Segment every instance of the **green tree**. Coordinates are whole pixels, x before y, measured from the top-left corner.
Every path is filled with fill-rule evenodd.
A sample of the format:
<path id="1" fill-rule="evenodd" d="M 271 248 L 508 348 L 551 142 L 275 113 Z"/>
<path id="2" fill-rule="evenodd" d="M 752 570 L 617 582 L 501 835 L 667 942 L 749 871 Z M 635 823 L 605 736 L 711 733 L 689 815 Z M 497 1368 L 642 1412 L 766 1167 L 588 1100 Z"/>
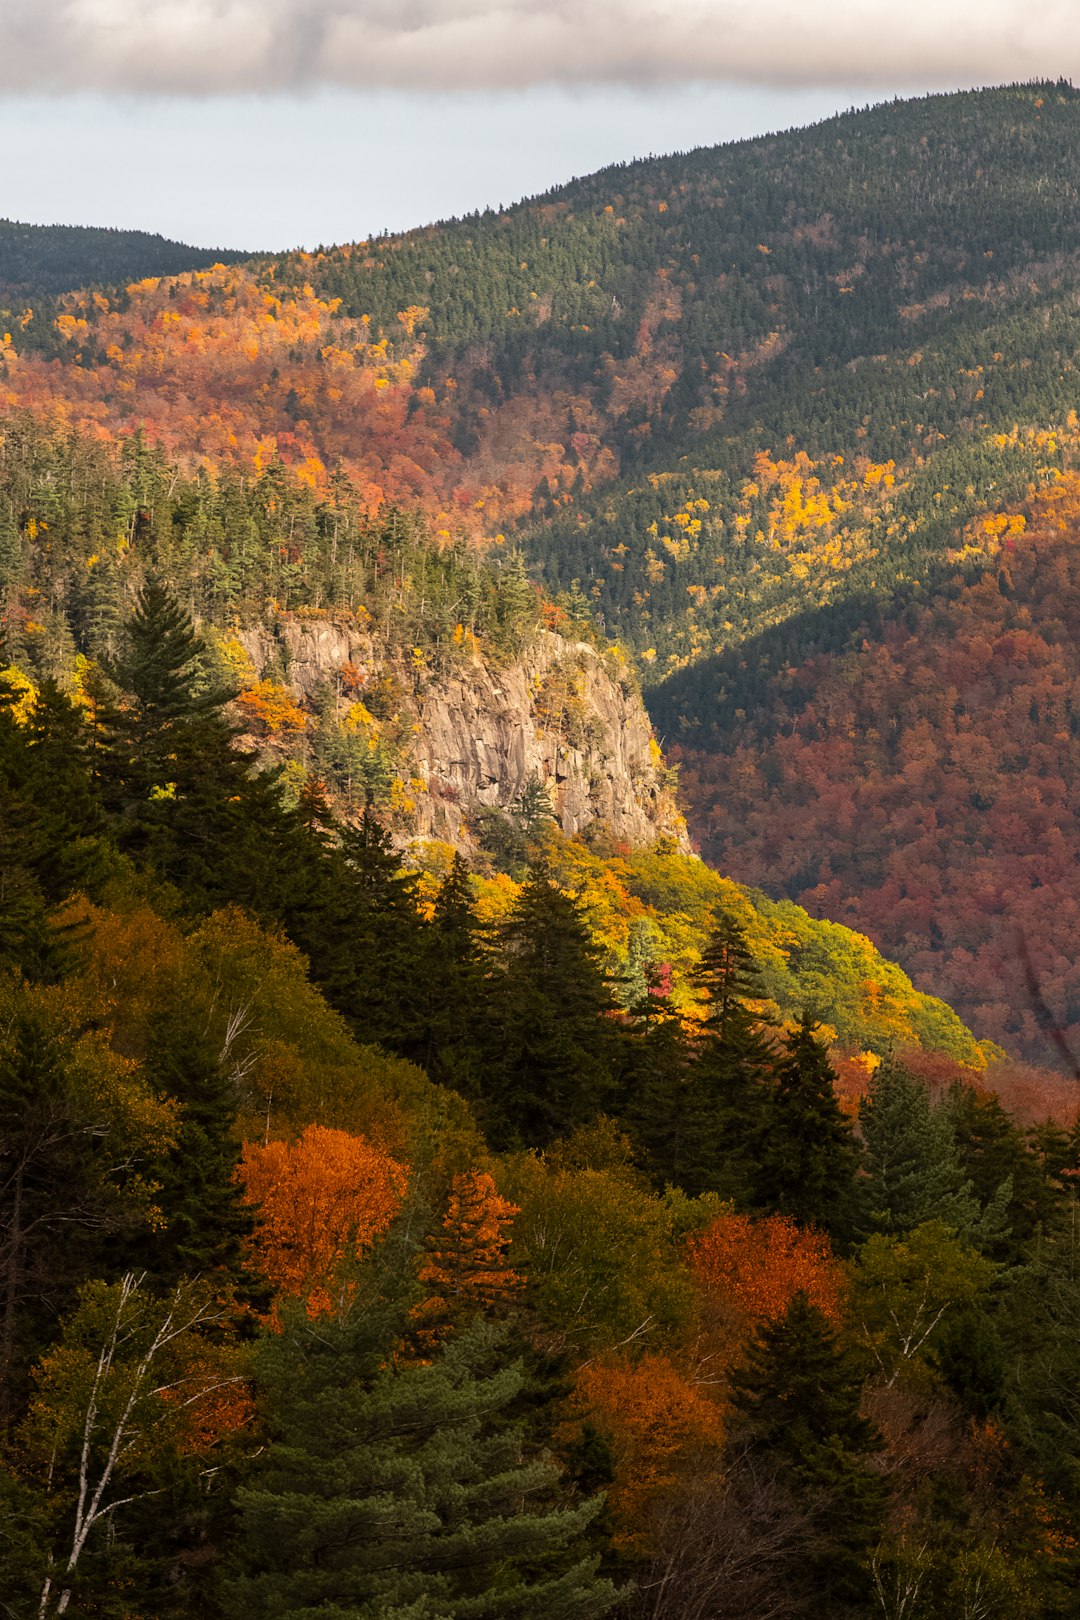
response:
<path id="1" fill-rule="evenodd" d="M 687 1101 L 687 1151 L 682 1185 L 691 1193 L 711 1191 L 743 1201 L 750 1199 L 756 1146 L 762 1133 L 766 1103 L 776 1055 L 764 1018 L 752 1004 L 765 996 L 754 960 L 741 926 L 726 913 L 720 913 L 694 976 L 708 1006 L 704 1034 L 698 1045 Z"/>
<path id="2" fill-rule="evenodd" d="M 424 970 L 424 926 L 418 909 L 416 876 L 403 871 L 390 837 L 368 800 L 358 824 L 340 830 L 341 876 L 336 896 L 332 897 L 326 921 L 337 962 L 326 973 L 329 994 L 349 1017 L 361 1040 L 381 1044 L 410 1056 L 422 1055 L 423 1033 L 421 978 Z"/>
<path id="3" fill-rule="evenodd" d="M 797 1292 L 784 1316 L 763 1326 L 750 1345 L 744 1365 L 734 1371 L 732 1402 L 743 1420 L 751 1448 L 779 1466 L 797 1503 L 812 1511 L 817 1532 L 806 1558 L 807 1571 L 823 1613 L 847 1613 L 847 1605 L 861 1605 L 870 1594 L 867 1556 L 881 1535 L 886 1484 L 870 1467 L 871 1458 L 881 1447 L 880 1437 L 860 1412 L 861 1380 L 821 1312 Z"/>
<path id="4" fill-rule="evenodd" d="M 972 1311 L 984 1298 L 996 1276 L 996 1267 L 976 1250 L 960 1242 L 942 1221 L 929 1221 L 902 1237 L 878 1234 L 866 1241 L 858 1252 L 852 1271 L 851 1311 L 860 1336 L 887 1384 L 902 1380 L 921 1388 L 933 1387 L 940 1373 L 939 1354 L 944 1346 L 953 1357 L 958 1350 L 948 1331 L 961 1317 L 967 1330 L 973 1329 Z"/>
<path id="5" fill-rule="evenodd" d="M 805 1012 L 797 1027 L 786 1037 L 766 1104 L 752 1181 L 754 1198 L 762 1207 L 791 1216 L 802 1225 L 817 1225 L 836 1233 L 848 1217 L 857 1155 L 850 1128 L 839 1107 L 826 1046 L 815 1037 L 815 1020 Z"/>
<path id="6" fill-rule="evenodd" d="M 493 1141 L 504 1146 L 517 1141 L 540 1147 L 600 1114 L 612 1088 L 613 1033 L 607 1016 L 613 1005 L 611 991 L 580 903 L 541 869 L 524 884 L 500 938 L 501 961 L 493 975 L 483 1099 L 484 1111 Z"/>
<path id="7" fill-rule="evenodd" d="M 276 1390 L 275 1432 L 255 1480 L 240 1491 L 236 1571 L 224 1586 L 224 1614 L 281 1620 L 317 1613 L 355 1620 L 399 1620 L 431 1614 L 450 1620 L 517 1620 L 546 1616 L 583 1620 L 606 1613 L 616 1597 L 610 1584 L 596 1577 L 596 1558 L 581 1555 L 581 1544 L 600 1502 L 569 1502 L 550 1458 L 527 1452 L 520 1427 L 508 1415 L 524 1384 L 520 1365 L 503 1362 L 503 1331 L 479 1320 L 444 1345 L 434 1362 L 395 1364 L 370 1315 L 359 1323 L 346 1319 L 308 1334 L 303 1361 Z"/>
<path id="8" fill-rule="evenodd" d="M 234 1352 L 221 1335 L 225 1313 L 204 1283 L 187 1281 L 158 1298 L 133 1274 L 113 1284 L 97 1281 L 86 1284 L 58 1342 L 36 1368 L 34 1396 L 17 1440 L 25 1478 L 45 1499 L 52 1534 L 44 1565 L 38 1569 L 33 1601 L 23 1610 L 49 1620 L 64 1614 L 85 1612 L 119 1620 L 130 1613 L 130 1589 L 145 1591 L 164 1549 L 131 1533 L 141 1505 L 167 1491 L 178 1470 L 198 1471 L 196 1453 L 214 1441 L 200 1432 L 205 1422 L 215 1439 L 227 1393 L 238 1389 L 241 1379 Z"/>
<path id="9" fill-rule="evenodd" d="M 948 1108 L 933 1106 L 925 1085 L 898 1064 L 888 1061 L 877 1070 L 860 1115 L 866 1174 L 859 1187 L 858 1225 L 865 1236 L 878 1232 L 895 1235 L 906 1233 L 928 1221 L 939 1220 L 963 1238 L 973 1235 L 981 1215 L 971 1182 L 963 1176 Z"/>
<path id="10" fill-rule="evenodd" d="M 469 869 L 458 852 L 435 897 L 430 924 L 423 939 L 425 962 L 421 978 L 426 1049 L 423 1055 L 424 1066 L 433 1077 L 474 1095 L 479 1082 L 482 1044 L 481 1031 L 488 1015 L 487 980 L 488 965 L 482 945 L 482 931 L 475 911 Z"/>
<path id="11" fill-rule="evenodd" d="M 25 1393 L 25 1376 L 30 1362 L 48 1340 L 58 1316 L 68 1307 L 78 1286 L 102 1261 L 107 1240 L 152 1223 L 151 1191 L 140 1173 L 147 1160 L 167 1149 L 175 1138 L 174 1113 L 127 1063 L 113 1054 L 97 1031 L 82 1026 L 82 1009 L 54 999 L 56 992 L 34 991 L 9 983 L 0 987 L 0 1420 L 10 1421 Z"/>

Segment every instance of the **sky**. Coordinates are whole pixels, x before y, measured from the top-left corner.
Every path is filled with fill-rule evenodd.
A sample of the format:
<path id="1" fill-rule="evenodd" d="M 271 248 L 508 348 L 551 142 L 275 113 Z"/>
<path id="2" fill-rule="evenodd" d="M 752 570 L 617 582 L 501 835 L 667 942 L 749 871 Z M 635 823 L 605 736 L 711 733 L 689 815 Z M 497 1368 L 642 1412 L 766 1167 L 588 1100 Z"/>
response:
<path id="1" fill-rule="evenodd" d="M 1070 0 L 891 0 L 0 0 L 4 61 L 0 132 L 6 159 L 0 214 L 37 223 L 109 224 L 157 231 L 203 246 L 269 249 L 350 240 L 512 201 L 613 161 L 714 143 L 815 121 L 836 111 L 901 95 L 1035 77 L 1071 77 L 1080 67 L 1080 3 Z"/>

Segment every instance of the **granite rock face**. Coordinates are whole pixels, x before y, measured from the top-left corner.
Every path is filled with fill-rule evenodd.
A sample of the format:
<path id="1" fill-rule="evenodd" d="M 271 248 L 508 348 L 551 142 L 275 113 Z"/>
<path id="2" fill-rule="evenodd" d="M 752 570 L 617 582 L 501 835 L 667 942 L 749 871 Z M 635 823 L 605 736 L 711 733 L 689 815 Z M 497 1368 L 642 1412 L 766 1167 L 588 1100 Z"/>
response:
<path id="1" fill-rule="evenodd" d="M 510 808 L 532 781 L 543 786 L 563 831 L 576 835 L 599 821 L 629 844 L 647 844 L 664 837 L 689 850 L 685 825 L 639 693 L 614 656 L 546 631 L 536 636 L 513 663 L 496 665 L 476 653 L 459 652 L 440 667 L 417 670 L 361 628 L 326 620 L 282 616 L 269 627 L 246 631 L 240 638 L 256 670 L 276 667 L 301 703 L 310 703 L 348 671 L 363 701 L 364 683 L 392 669 L 406 694 L 403 769 L 410 776 L 411 823 L 407 836 L 443 839 L 467 850 L 473 843 L 469 817 L 482 807 Z"/>

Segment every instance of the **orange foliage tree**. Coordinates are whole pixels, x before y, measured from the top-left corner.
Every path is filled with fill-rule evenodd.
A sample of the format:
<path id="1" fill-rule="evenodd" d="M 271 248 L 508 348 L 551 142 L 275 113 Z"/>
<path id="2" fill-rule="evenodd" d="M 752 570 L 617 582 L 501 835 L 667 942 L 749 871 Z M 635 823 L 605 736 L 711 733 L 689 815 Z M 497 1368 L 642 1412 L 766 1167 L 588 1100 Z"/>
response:
<path id="1" fill-rule="evenodd" d="M 586 1364 L 577 1375 L 575 1396 L 587 1419 L 607 1439 L 612 1449 L 614 1476 L 609 1495 L 616 1522 L 616 1544 L 630 1549 L 641 1541 L 647 1510 L 658 1494 L 670 1487 L 689 1466 L 700 1466 L 720 1449 L 724 1436 L 723 1412 L 718 1403 L 685 1376 L 662 1354 L 646 1354 L 635 1366 L 619 1357 Z"/>
<path id="2" fill-rule="evenodd" d="M 303 1298 L 311 1317 L 332 1309 L 334 1303 L 330 1290 L 337 1269 L 347 1256 L 361 1254 L 388 1227 L 400 1207 L 406 1183 L 407 1168 L 361 1136 L 310 1124 L 297 1142 L 244 1143 L 239 1170 L 245 1201 L 257 1211 L 253 1243 L 256 1263 L 271 1282 L 279 1298 Z"/>
<path id="3" fill-rule="evenodd" d="M 414 1311 L 417 1342 L 426 1350 L 434 1349 L 456 1321 L 466 1314 L 490 1311 L 509 1300 L 520 1286 L 521 1277 L 505 1263 L 511 1223 L 519 1208 L 500 1196 L 489 1173 L 472 1170 L 454 1176 L 447 1210 L 438 1232 L 429 1241 L 428 1254 L 418 1276 L 430 1292 Z"/>
<path id="4" fill-rule="evenodd" d="M 782 1316 L 796 1293 L 802 1290 L 833 1324 L 841 1318 L 843 1299 L 843 1272 L 824 1233 L 799 1228 L 790 1217 L 775 1215 L 759 1218 L 727 1212 L 687 1240 L 687 1258 L 721 1332 L 740 1339 L 760 1323 Z"/>

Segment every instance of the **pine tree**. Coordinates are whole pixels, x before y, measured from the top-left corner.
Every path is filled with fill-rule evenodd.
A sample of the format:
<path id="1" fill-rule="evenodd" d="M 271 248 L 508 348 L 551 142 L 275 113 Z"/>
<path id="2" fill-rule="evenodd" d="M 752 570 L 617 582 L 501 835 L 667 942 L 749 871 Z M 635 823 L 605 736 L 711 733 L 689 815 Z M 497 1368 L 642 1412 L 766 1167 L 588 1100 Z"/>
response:
<path id="1" fill-rule="evenodd" d="M 444 1620 L 584 1620 L 607 1613 L 616 1594 L 595 1575 L 596 1559 L 582 1555 L 582 1541 L 600 1504 L 567 1502 L 555 1466 L 542 1454 L 530 1454 L 509 1409 L 522 1392 L 522 1368 L 504 1363 L 502 1331 L 480 1320 L 446 1343 L 434 1362 L 401 1366 L 389 1354 L 385 1316 L 372 1314 L 307 1331 L 301 1364 L 291 1359 L 277 1395 L 276 1430 L 255 1480 L 237 1494 L 240 1517 L 235 1574 L 225 1583 L 223 1613 L 245 1620 L 296 1620 L 316 1613 L 341 1620 L 413 1620 L 429 1614 Z"/>
<path id="2" fill-rule="evenodd" d="M 900 1066 L 888 1061 L 876 1072 L 860 1116 L 866 1174 L 859 1184 L 857 1223 L 862 1234 L 903 1234 L 932 1219 L 950 1226 L 961 1237 L 972 1237 L 981 1213 L 970 1182 L 963 1177 L 948 1109 L 933 1107 L 925 1085 Z"/>
<path id="3" fill-rule="evenodd" d="M 580 904 L 541 869 L 524 884 L 501 936 L 503 962 L 493 978 L 482 1110 L 494 1141 L 503 1145 L 517 1141 L 540 1147 L 600 1114 L 613 1086 L 614 1037 L 608 1018 L 613 998 Z"/>
<path id="4" fill-rule="evenodd" d="M 218 889 L 220 864 L 242 833 L 251 759 L 233 749 L 234 729 L 222 713 L 230 693 L 208 687 L 203 672 L 205 650 L 187 613 L 157 575 L 151 575 L 144 586 L 126 630 L 123 654 L 104 663 L 105 672 L 121 693 L 119 702 L 104 699 L 99 706 L 101 737 L 99 768 L 106 808 L 112 813 L 121 846 L 137 859 L 154 866 L 184 890 L 210 896 Z"/>
<path id="5" fill-rule="evenodd" d="M 92 778 L 92 737 L 84 715 L 51 678 L 43 679 L 25 727 L 26 787 L 36 807 L 46 852 L 39 876 L 49 903 L 58 904 L 76 892 L 93 894 L 116 862 L 108 844 L 106 819 Z"/>
<path id="6" fill-rule="evenodd" d="M 621 1103 L 618 1112 L 657 1185 L 687 1186 L 696 1158 L 696 1144 L 690 1135 L 696 1119 L 691 1113 L 693 1073 L 691 1041 L 669 995 L 670 968 L 646 961 L 642 967 L 643 992 L 630 1008 L 630 1028 L 622 1046 L 619 1080 Z"/>
<path id="7" fill-rule="evenodd" d="M 880 1537 L 886 1492 L 884 1479 L 870 1470 L 868 1463 L 882 1442 L 860 1411 L 861 1381 L 821 1312 L 799 1291 L 783 1317 L 761 1326 L 743 1365 L 732 1373 L 732 1405 L 741 1414 L 752 1448 L 778 1467 L 797 1502 L 812 1512 L 816 1532 L 806 1556 L 807 1572 L 825 1614 L 841 1613 L 870 1594 L 865 1556 Z"/>
<path id="8" fill-rule="evenodd" d="M 63 846 L 49 834 L 50 798 L 47 782 L 35 784 L 27 728 L 16 721 L 14 711 L 17 693 L 9 683 L 0 679 L 0 962 L 32 979 L 45 982 L 60 978 L 67 962 L 62 943 L 50 921 L 46 891 L 56 867 L 64 858 Z M 35 795 L 35 786 L 46 791 Z"/>
<path id="9" fill-rule="evenodd" d="M 817 1225 L 835 1232 L 848 1215 L 857 1155 L 849 1126 L 840 1109 L 834 1087 L 834 1076 L 825 1046 L 815 1036 L 815 1020 L 806 1013 L 786 1039 L 765 1110 L 752 1177 L 755 1202 L 770 1210 L 791 1216 L 802 1225 Z"/>
<path id="10" fill-rule="evenodd" d="M 357 826 L 344 828 L 340 834 L 341 878 L 337 896 L 337 918 L 332 935 L 334 951 L 341 958 L 327 992 L 348 1015 L 361 1041 L 385 1045 L 408 1056 L 422 1055 L 423 1033 L 421 980 L 424 969 L 424 926 L 418 909 L 416 876 L 403 872 L 389 835 L 376 816 L 370 799 Z"/>
<path id="11" fill-rule="evenodd" d="M 157 1089 L 180 1104 L 177 1140 L 167 1155 L 150 1168 L 165 1219 L 145 1268 L 157 1284 L 172 1288 L 185 1276 L 217 1276 L 224 1288 L 236 1288 L 241 1294 L 262 1293 L 249 1272 L 244 1257 L 245 1242 L 254 1227 L 251 1212 L 245 1207 L 236 1173 L 240 1155 L 235 1129 L 237 1101 L 234 1086 L 198 1024 L 182 1013 L 158 1023 L 145 1066 Z M 140 1257 L 131 1254 L 121 1265 L 136 1264 Z"/>
<path id="12" fill-rule="evenodd" d="M 774 1048 L 761 1014 L 747 1003 L 762 999 L 764 994 L 743 930 L 732 917 L 721 914 L 706 946 L 694 978 L 706 996 L 707 1012 L 703 1036 L 698 1045 L 687 1108 L 690 1149 L 686 1154 L 683 1185 L 690 1192 L 715 1191 L 742 1201 L 748 1199 L 755 1145 L 760 1135 L 765 1102 L 775 1059 Z"/>
<path id="13" fill-rule="evenodd" d="M 194 907 L 205 909 L 224 903 L 240 904 L 265 922 L 283 922 L 304 949 L 312 940 L 326 962 L 329 945 L 324 924 L 330 874 L 321 841 L 296 812 L 283 809 L 275 773 L 254 771 L 254 758 L 235 747 L 236 729 L 224 712 L 231 693 L 209 685 L 205 672 L 206 650 L 186 612 L 158 576 L 149 577 L 127 628 L 124 653 L 105 667 L 121 693 L 119 701 L 104 698 L 100 706 L 99 772 L 104 801 L 122 850 L 175 884 Z M 309 917 L 317 922 L 300 937 Z"/>
<path id="14" fill-rule="evenodd" d="M 458 852 L 435 897 L 430 925 L 424 936 L 425 965 L 421 977 L 425 1039 L 423 1066 L 435 1078 L 473 1095 L 479 1083 L 482 1050 L 481 1031 L 487 1016 L 487 963 L 482 944 L 482 931 L 475 911 L 469 869 Z"/>

